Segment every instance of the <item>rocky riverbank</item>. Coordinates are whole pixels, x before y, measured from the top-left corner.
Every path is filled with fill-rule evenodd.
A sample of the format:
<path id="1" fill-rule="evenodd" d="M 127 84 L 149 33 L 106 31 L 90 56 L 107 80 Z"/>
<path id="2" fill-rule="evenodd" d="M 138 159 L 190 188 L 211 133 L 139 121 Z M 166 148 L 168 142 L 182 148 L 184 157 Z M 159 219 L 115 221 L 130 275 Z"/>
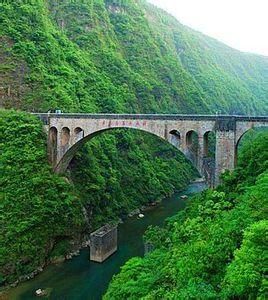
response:
<path id="1" fill-rule="evenodd" d="M 90 234 L 85 233 L 87 234 L 81 235 L 80 235 L 78 239 L 73 239 L 69 241 L 69 244 L 71 249 L 67 254 L 63 255 L 55 256 L 47 258 L 47 259 L 44 264 L 43 264 L 31 272 L 31 273 L 20 276 L 17 280 L 12 283 L 7 285 L 0 288 L 0 300 L 2 300 L 2 298 L 9 289 L 12 288 L 16 287 L 18 284 L 32 279 L 43 271 L 48 265 L 59 264 L 71 259 L 77 256 L 79 256 L 81 250 L 90 247 Z M 154 206 L 142 206 L 141 208 L 133 210 L 133 211 L 128 214 L 128 217 L 132 217 L 136 215 L 138 215 L 143 211 L 147 210 L 153 207 Z M 118 224 L 122 224 L 123 220 L 122 219 L 118 219 Z"/>
<path id="2" fill-rule="evenodd" d="M 39 274 L 49 265 L 58 264 L 62 263 L 67 260 L 70 260 L 75 257 L 79 255 L 81 250 L 90 246 L 89 234 L 85 234 L 81 240 L 74 240 L 70 241 L 71 246 L 72 244 L 71 250 L 67 254 L 48 258 L 45 263 L 40 266 L 30 273 L 25 275 L 20 276 L 17 280 L 12 283 L 1 288 L 0 289 L 0 300 L 4 299 L 6 292 L 11 288 L 15 288 L 18 284 L 32 279 Z"/>
<path id="3" fill-rule="evenodd" d="M 71 250 L 67 254 L 53 257 L 49 257 L 43 265 L 38 267 L 34 271 L 29 274 L 24 275 L 19 277 L 15 282 L 4 287 L 0 291 L 0 300 L 1 300 L 6 291 L 17 286 L 19 283 L 27 281 L 33 279 L 37 275 L 41 273 L 49 265 L 60 264 L 77 256 L 79 256 L 81 250 L 90 247 L 90 234 L 86 233 L 81 235 L 76 239 L 73 239 L 68 242 L 71 246 Z M 154 209 L 162 203 L 157 200 L 134 210 L 129 213 L 126 218 L 122 219 L 122 218 L 118 219 L 117 223 L 122 225 L 126 219 L 138 216 L 143 213 Z M 195 180 L 194 183 L 203 182 L 203 178 Z M 89 221 L 84 211 L 85 218 L 88 224 Z"/>

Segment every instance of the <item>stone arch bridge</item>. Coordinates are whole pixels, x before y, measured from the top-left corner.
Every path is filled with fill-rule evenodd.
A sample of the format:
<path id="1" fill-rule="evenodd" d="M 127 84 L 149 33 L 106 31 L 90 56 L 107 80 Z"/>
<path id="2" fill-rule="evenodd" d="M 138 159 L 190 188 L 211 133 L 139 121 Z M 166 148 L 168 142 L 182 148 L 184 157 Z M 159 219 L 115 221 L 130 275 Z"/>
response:
<path id="1" fill-rule="evenodd" d="M 220 174 L 227 170 L 231 170 L 235 167 L 237 155 L 237 149 L 239 141 L 246 132 L 252 128 L 261 127 L 267 127 L 268 123 L 268 116 L 258 117 L 218 115 L 214 116 L 208 115 L 182 115 L 118 114 L 36 114 L 44 123 L 48 137 L 48 147 L 49 159 L 56 173 L 64 173 L 75 154 L 82 145 L 93 137 L 105 131 L 118 128 L 128 128 L 135 129 L 147 132 L 159 137 L 169 142 L 184 154 L 195 166 L 201 175 L 206 177 L 210 185 L 215 187 L 219 182 Z M 216 144 L 215 159 L 212 167 L 209 172 L 206 167 L 206 163 L 208 155 L 209 133 L 215 133 Z"/>

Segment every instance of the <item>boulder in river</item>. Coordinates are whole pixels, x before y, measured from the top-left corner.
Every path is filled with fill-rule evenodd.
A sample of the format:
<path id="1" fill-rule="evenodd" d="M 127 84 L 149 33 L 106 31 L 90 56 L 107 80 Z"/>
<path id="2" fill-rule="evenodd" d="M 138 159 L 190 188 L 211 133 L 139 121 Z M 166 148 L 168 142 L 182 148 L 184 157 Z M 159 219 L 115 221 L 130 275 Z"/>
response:
<path id="1" fill-rule="evenodd" d="M 139 214 L 140 213 L 140 209 L 136 209 L 134 210 L 128 214 L 128 217 L 132 217 Z"/>
<path id="2" fill-rule="evenodd" d="M 47 295 L 46 294 L 45 290 L 39 289 L 38 288 L 35 292 L 35 295 L 40 297 L 41 296 Z"/>
<path id="3" fill-rule="evenodd" d="M 140 218 L 144 218 L 144 214 L 139 214 L 138 217 Z"/>
<path id="4" fill-rule="evenodd" d="M 35 295 L 38 297 L 43 297 L 43 296 L 47 298 L 50 298 L 50 295 L 52 291 L 52 288 L 49 288 L 43 289 L 40 288 L 35 291 Z"/>

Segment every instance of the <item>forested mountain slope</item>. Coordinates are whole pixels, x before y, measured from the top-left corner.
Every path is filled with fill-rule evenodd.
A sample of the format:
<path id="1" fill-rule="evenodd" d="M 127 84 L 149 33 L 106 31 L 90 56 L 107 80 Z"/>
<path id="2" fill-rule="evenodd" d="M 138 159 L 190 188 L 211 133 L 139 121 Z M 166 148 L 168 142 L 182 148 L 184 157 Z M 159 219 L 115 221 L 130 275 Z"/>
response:
<path id="1" fill-rule="evenodd" d="M 53 173 L 47 161 L 46 148 L 46 137 L 42 127 L 42 123 L 33 116 L 25 113 L 6 110 L 0 110 L 0 214 L 0 283 L 9 283 L 45 264 L 58 257 L 66 255 L 77 243 L 81 244 L 81 239 L 95 228 L 109 221 L 114 221 L 127 216 L 128 212 L 149 202 L 153 202 L 173 193 L 174 189 L 181 189 L 186 186 L 195 173 L 180 153 L 174 153 L 171 146 L 166 145 L 158 139 L 148 139 L 148 135 L 142 136 L 121 132 L 117 135 L 105 134 L 103 138 L 92 141 L 91 146 L 83 149 L 72 163 L 72 172 L 63 178 Z"/>
<path id="2" fill-rule="evenodd" d="M 193 113 L 213 113 L 217 110 L 227 113 L 267 114 L 268 85 L 267 80 L 268 58 L 259 56 L 243 54 L 186 27 L 164 12 L 143 1 L 127 0 L 123 1 L 99 0 L 18 0 L 0 2 L 0 107 L 30 111 L 45 111 L 56 107 L 66 112 Z M 49 249 L 59 249 L 55 246 L 58 241 L 65 243 L 65 238 L 73 234 L 71 224 L 81 225 L 78 219 L 82 222 L 77 207 L 84 207 L 90 220 L 90 229 L 111 220 L 146 202 L 160 199 L 185 186 L 196 173 L 179 153 L 175 154 L 169 147 L 147 135 L 127 131 L 111 132 L 95 138 L 79 152 L 71 164 L 70 170 L 65 175 L 74 188 L 70 188 L 59 179 L 55 179 L 55 186 L 48 183 L 63 199 L 62 206 L 58 207 L 60 212 L 65 211 L 58 231 L 48 229 L 40 238 L 37 232 L 32 230 L 36 225 L 41 226 L 52 216 L 56 223 L 59 218 L 54 196 L 44 197 L 42 172 L 50 172 L 48 167 L 36 167 L 35 154 L 30 151 L 27 142 L 37 147 L 36 151 L 42 153 L 40 162 L 44 165 L 44 137 L 41 133 L 41 127 L 29 116 L 1 111 L 1 145 L 9 145 L 3 148 L 1 180 L 1 209 L 5 211 L 1 220 L 5 246 L 0 256 L 0 262 L 3 272 L 0 281 L 9 282 L 46 261 L 49 255 Z M 37 202 L 30 219 L 27 212 L 27 203 Z M 17 211 L 21 211 L 17 227 L 8 221 L 16 217 Z M 42 200 L 50 206 L 49 199 L 53 208 L 52 212 L 43 210 Z M 17 159 L 17 146 L 22 148 L 21 160 Z M 12 167 L 19 176 L 15 177 L 10 170 L 10 161 L 14 161 Z M 40 243 L 39 248 L 33 249 L 31 245 L 32 240 Z M 76 207 L 70 208 L 75 198 L 79 200 Z M 24 181 L 26 188 L 20 188 L 20 181 Z M 36 257 L 36 249 L 45 250 L 39 252 L 40 256 Z M 35 197 L 35 189 L 39 191 L 39 197 Z M 10 244 L 6 236 L 16 242 Z M 19 129 L 30 130 L 21 134 Z M 18 137 L 10 142 L 11 135 Z M 10 251 L 14 256 L 7 256 Z M 24 176 L 29 173 L 34 176 Z"/>
<path id="3" fill-rule="evenodd" d="M 1 5 L 0 16 L 0 32 L 1 42 L 0 49 L 1 61 L 0 65 L 2 105 L 6 107 L 15 107 L 31 110 L 45 110 L 57 106 L 66 111 L 135 112 L 169 112 L 176 113 L 213 112 L 217 109 L 229 113 L 267 114 L 268 82 L 268 58 L 241 53 L 182 25 L 172 17 L 144 1 L 80 0 L 73 1 L 69 0 L 60 1 L 54 0 L 33 0 L 29 1 L 11 1 Z"/>
<path id="4" fill-rule="evenodd" d="M 154 247 L 154 251 L 142 257 L 131 258 L 122 268 L 120 273 L 114 277 L 104 298 L 105 299 L 265 299 L 267 294 L 266 268 L 268 261 L 266 253 L 267 243 L 267 210 L 268 174 L 267 170 L 268 160 L 268 131 L 255 135 L 245 143 L 240 152 L 238 167 L 233 173 L 225 175 L 222 185 L 215 190 L 207 190 L 193 197 L 188 203 L 185 209 L 167 220 L 164 228 L 152 227 L 148 230 L 145 236 L 145 241 Z"/>

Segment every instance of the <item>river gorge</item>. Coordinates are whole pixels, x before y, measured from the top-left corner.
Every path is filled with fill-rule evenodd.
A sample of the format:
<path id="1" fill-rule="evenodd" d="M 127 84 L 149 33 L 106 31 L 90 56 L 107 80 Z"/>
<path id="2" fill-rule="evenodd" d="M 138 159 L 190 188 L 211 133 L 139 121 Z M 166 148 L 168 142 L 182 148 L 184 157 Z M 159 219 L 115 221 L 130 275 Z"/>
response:
<path id="1" fill-rule="evenodd" d="M 49 292 L 48 299 L 100 299 L 105 292 L 113 276 L 119 272 L 121 266 L 131 257 L 144 255 L 143 235 L 146 229 L 150 225 L 156 225 L 160 226 L 164 224 L 165 219 L 172 216 L 185 207 L 185 200 L 181 199 L 182 194 L 188 195 L 199 192 L 206 188 L 205 183 L 192 183 L 185 191 L 175 194 L 170 198 L 163 200 L 161 204 L 151 210 L 145 212 L 145 218 L 139 219 L 135 216 L 127 220 L 122 224 L 119 225 L 118 236 L 118 251 L 102 264 L 91 262 L 89 260 L 89 253 L 88 249 L 83 249 L 78 256 L 69 261 L 56 265 L 50 265 L 40 274 L 33 279 L 20 284 L 7 292 L 7 299 L 36 299 L 35 292 L 38 288 L 45 289 Z"/>

